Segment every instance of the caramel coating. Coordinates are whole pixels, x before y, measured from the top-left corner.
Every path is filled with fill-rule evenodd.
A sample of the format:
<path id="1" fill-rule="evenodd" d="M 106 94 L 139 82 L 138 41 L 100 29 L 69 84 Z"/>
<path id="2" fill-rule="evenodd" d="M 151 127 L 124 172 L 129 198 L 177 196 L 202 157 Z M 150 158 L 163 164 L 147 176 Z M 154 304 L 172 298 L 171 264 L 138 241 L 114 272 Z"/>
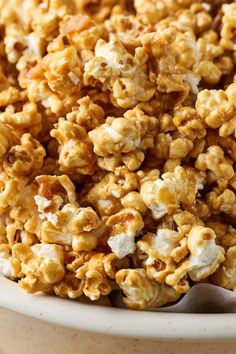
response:
<path id="1" fill-rule="evenodd" d="M 209 282 L 236 292 L 235 258 L 236 254 L 236 51 L 236 1 L 144 0 L 127 1 L 123 0 L 0 0 L 0 269 L 0 273 L 16 282 L 29 293 L 43 292 L 90 303 L 112 305 L 114 293 L 130 309 L 141 309 L 162 307 L 176 301 L 198 282 Z"/>

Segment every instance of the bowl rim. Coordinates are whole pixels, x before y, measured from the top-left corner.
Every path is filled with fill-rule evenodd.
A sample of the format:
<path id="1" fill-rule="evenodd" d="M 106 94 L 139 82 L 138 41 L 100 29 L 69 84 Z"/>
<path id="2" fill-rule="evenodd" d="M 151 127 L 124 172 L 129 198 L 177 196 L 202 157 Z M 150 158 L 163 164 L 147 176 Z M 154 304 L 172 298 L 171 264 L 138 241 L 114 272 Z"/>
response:
<path id="1" fill-rule="evenodd" d="M 85 304 L 70 300 L 63 299 L 47 295 L 28 295 L 20 288 L 18 284 L 5 278 L 0 275 L 0 307 L 38 319 L 62 326 L 88 332 L 93 332 L 118 336 L 153 339 L 162 339 L 205 340 L 210 339 L 219 340 L 236 338 L 236 314 L 227 313 L 225 314 L 194 314 L 141 311 L 113 308 L 95 305 Z"/>

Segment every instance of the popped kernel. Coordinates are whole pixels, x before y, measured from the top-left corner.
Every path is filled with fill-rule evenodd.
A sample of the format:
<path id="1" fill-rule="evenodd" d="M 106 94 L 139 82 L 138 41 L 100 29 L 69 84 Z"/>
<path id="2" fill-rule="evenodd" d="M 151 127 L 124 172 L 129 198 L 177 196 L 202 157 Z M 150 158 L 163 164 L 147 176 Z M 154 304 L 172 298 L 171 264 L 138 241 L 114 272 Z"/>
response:
<path id="1" fill-rule="evenodd" d="M 195 281 L 201 280 L 214 273 L 220 265 L 225 259 L 224 255 L 224 251 L 223 247 L 216 245 L 215 241 L 216 237 L 215 233 L 212 229 L 204 227 L 205 226 L 195 225 L 191 229 L 188 235 L 187 242 L 187 246 L 189 250 L 190 254 L 175 270 L 172 274 L 167 275 L 166 279 L 166 283 L 174 287 L 177 291 L 184 292 L 188 291 L 189 285 L 186 283 L 182 290 L 181 280 L 188 274 L 191 279 Z"/>
<path id="2" fill-rule="evenodd" d="M 165 214 L 172 215 L 176 209 L 178 209 L 180 203 L 186 204 L 186 206 L 194 204 L 196 199 L 196 195 L 199 190 L 203 189 L 204 178 L 204 174 L 198 174 L 194 171 L 185 169 L 181 166 L 177 166 L 173 172 L 168 172 L 164 174 L 159 178 L 153 181 L 149 180 L 143 182 L 140 189 L 140 193 L 143 200 L 146 205 L 152 212 L 153 217 L 156 219 L 161 219 Z"/>
<path id="3" fill-rule="evenodd" d="M 116 214 L 109 217 L 106 224 L 110 229 L 110 236 L 108 239 L 107 243 L 110 247 L 113 253 L 115 253 L 118 258 L 122 258 L 129 254 L 134 252 L 136 246 L 134 241 L 136 236 L 137 236 L 144 226 L 143 220 L 139 212 L 134 209 L 130 208 L 124 208 L 123 210 Z"/>
<path id="4" fill-rule="evenodd" d="M 201 117 L 206 123 L 209 127 L 214 128 L 219 128 L 219 136 L 226 137 L 230 135 L 235 132 L 236 126 L 235 110 L 234 101 L 234 96 L 236 89 L 236 84 L 231 84 L 225 91 L 221 90 L 204 90 L 199 93 L 197 98 L 196 107 L 197 111 Z"/>
<path id="5" fill-rule="evenodd" d="M 121 288 L 125 295 L 123 298 L 124 303 L 131 309 L 139 309 L 160 307 L 164 305 L 169 302 L 173 302 L 177 300 L 180 295 L 172 288 L 166 285 L 151 281 L 147 276 L 144 269 L 123 269 L 118 271 L 116 275 L 116 281 Z"/>
<path id="6" fill-rule="evenodd" d="M 228 182 L 234 175 L 234 170 L 231 163 L 229 161 L 225 159 L 223 150 L 218 146 L 213 145 L 208 148 L 206 153 L 203 153 L 199 155 L 195 163 L 195 167 L 200 170 L 203 171 L 209 170 L 208 169 L 214 173 L 214 179 L 217 181 L 219 185 L 223 185 L 226 186 Z"/>
<path id="7" fill-rule="evenodd" d="M 4 158 L 3 162 L 3 166 L 8 175 L 14 177 L 20 176 L 21 177 L 28 176 L 33 173 L 40 170 L 43 165 L 43 160 L 46 154 L 45 150 L 41 144 L 29 134 L 27 133 L 21 136 L 20 145 L 14 145 L 7 153 Z"/>
<path id="8" fill-rule="evenodd" d="M 212 282 L 217 285 L 227 289 L 234 290 L 235 292 L 236 286 L 236 271 L 235 273 L 236 267 L 236 261 L 235 263 L 236 255 L 236 246 L 232 246 L 234 247 L 230 247 L 226 253 L 225 257 L 225 261 L 222 263 L 215 273 L 211 278 Z"/>
<path id="9" fill-rule="evenodd" d="M 43 290 L 46 292 L 51 292 L 54 284 L 61 280 L 64 276 L 65 270 L 63 263 L 64 256 L 62 247 L 60 245 L 38 244 L 34 245 L 31 247 L 19 243 L 12 246 L 12 253 L 13 257 L 20 262 L 21 268 L 22 277 L 19 283 L 21 287 L 29 293 L 34 293 Z"/>

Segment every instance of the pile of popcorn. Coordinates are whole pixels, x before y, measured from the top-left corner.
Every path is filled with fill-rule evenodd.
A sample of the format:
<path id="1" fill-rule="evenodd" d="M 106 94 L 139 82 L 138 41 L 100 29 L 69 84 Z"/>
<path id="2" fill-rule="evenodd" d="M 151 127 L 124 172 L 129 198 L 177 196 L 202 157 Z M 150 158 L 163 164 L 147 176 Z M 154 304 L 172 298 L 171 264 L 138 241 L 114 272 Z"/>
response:
<path id="1" fill-rule="evenodd" d="M 88 302 L 111 305 L 115 296 L 122 294 L 123 301 L 129 308 L 139 309 L 160 307 L 177 301 L 196 283 L 211 283 L 230 290 L 236 290 L 236 2 L 223 0 L 66 0 L 0 0 L 0 273 L 16 282 L 29 293 L 43 292 Z"/>

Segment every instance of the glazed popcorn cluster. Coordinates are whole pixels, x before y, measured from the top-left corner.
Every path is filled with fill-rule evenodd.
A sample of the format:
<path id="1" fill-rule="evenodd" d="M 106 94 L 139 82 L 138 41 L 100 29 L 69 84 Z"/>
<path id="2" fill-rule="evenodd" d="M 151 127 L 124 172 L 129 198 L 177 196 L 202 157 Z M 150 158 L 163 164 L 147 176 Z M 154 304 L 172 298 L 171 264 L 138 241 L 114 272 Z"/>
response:
<path id="1" fill-rule="evenodd" d="M 236 5 L 235 1 L 145 0 L 0 0 L 0 273 L 16 282 L 29 293 L 44 292 L 83 301 L 112 305 L 114 297 L 121 293 L 123 301 L 129 308 L 139 309 L 160 307 L 178 300 L 195 284 L 201 282 L 214 284 L 236 292 L 236 30 Z"/>

